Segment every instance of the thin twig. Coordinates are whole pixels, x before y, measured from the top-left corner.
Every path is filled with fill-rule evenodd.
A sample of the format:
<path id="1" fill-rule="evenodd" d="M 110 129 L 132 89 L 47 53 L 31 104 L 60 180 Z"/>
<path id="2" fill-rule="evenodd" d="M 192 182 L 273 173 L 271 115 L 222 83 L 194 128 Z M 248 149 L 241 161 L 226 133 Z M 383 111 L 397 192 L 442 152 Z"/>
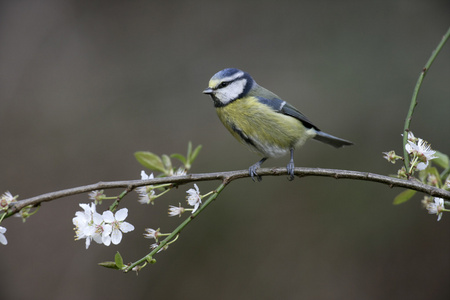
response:
<path id="1" fill-rule="evenodd" d="M 408 137 L 408 133 L 410 130 L 410 125 L 414 111 L 414 110 L 417 105 L 417 97 L 420 89 L 422 85 L 423 80 L 435 59 L 449 38 L 450 36 L 450 27 L 442 38 L 440 42 L 436 48 L 432 53 L 430 57 L 425 65 L 422 70 L 415 86 L 410 105 L 405 121 L 403 135 L 403 145 L 404 161 L 405 169 L 408 170 L 410 161 L 409 160 L 409 155 L 405 147 L 407 143 Z"/>
<path id="2" fill-rule="evenodd" d="M 227 180 L 223 180 L 222 184 L 212 193 L 204 203 L 204 204 L 200 206 L 196 212 L 191 215 L 184 221 L 162 241 L 149 253 L 143 257 L 128 266 L 123 272 L 128 272 L 134 269 L 133 268 L 153 259 L 153 255 L 157 253 L 167 245 L 174 239 L 176 239 L 184 228 L 213 201 L 216 199 L 216 198 L 229 182 Z"/>

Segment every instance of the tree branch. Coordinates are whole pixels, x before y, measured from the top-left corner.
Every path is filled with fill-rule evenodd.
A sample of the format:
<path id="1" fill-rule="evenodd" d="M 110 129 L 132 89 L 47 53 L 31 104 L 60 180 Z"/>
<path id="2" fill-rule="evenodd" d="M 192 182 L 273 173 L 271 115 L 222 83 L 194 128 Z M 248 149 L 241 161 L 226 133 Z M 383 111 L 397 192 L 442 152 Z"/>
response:
<path id="1" fill-rule="evenodd" d="M 191 174 L 183 176 L 177 176 L 157 178 L 145 180 L 116 181 L 106 182 L 102 182 L 63 190 L 44 194 L 15 202 L 8 211 L 8 216 L 16 213 L 26 206 L 36 206 L 44 202 L 51 201 L 60 198 L 102 189 L 125 188 L 130 191 L 140 186 L 163 184 L 164 183 L 171 183 L 175 185 L 180 185 L 192 182 L 218 180 L 228 183 L 234 180 L 241 178 L 249 177 L 248 170 L 240 170 L 236 171 L 196 174 Z M 450 200 L 450 191 L 448 191 L 424 184 L 414 179 L 408 180 L 391 177 L 367 172 L 333 169 L 309 168 L 303 168 L 299 167 L 295 169 L 295 175 L 299 177 L 314 176 L 318 176 L 331 177 L 337 179 L 350 179 L 377 182 L 389 185 L 391 187 L 401 187 L 425 193 L 435 197 L 444 198 Z M 258 170 L 258 174 L 262 176 L 274 176 L 287 175 L 287 168 L 263 168 Z"/>

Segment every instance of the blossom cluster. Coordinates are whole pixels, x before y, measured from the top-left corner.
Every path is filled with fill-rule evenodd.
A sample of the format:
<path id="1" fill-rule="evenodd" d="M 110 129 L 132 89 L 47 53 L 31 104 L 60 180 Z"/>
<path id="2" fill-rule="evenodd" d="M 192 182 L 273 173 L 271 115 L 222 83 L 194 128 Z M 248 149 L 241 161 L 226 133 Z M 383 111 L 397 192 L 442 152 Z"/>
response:
<path id="1" fill-rule="evenodd" d="M 182 207 L 180 203 L 178 206 L 169 205 L 169 211 L 168 213 L 170 217 L 177 216 L 181 216 L 184 212 L 188 210 L 195 214 L 202 202 L 201 200 L 203 196 L 200 195 L 200 191 L 197 185 L 195 183 L 193 188 L 189 189 L 187 192 L 188 196 L 186 197 L 188 205 L 192 206 L 192 209 Z M 142 204 L 154 204 L 154 200 L 169 190 L 169 188 L 159 194 L 156 194 L 155 190 L 159 188 L 167 188 L 167 185 L 158 186 L 150 185 L 142 186 L 135 189 L 139 196 L 138 202 Z M 153 173 L 149 175 L 143 170 L 141 172 L 141 180 L 153 179 L 154 177 Z M 173 176 L 186 175 L 184 173 L 178 175 L 176 174 Z"/>
<path id="2" fill-rule="evenodd" d="M 16 198 L 19 196 L 12 196 L 12 194 L 8 191 L 7 190 L 0 198 L 0 210 L 6 211 L 11 203 L 16 202 Z M 0 243 L 4 245 L 7 245 L 7 240 L 5 234 L 5 232 L 8 230 L 4 227 L 0 226 Z"/>
<path id="3" fill-rule="evenodd" d="M 442 217 L 443 212 L 448 210 L 445 209 L 444 200 L 440 198 L 425 197 L 422 201 L 423 205 L 427 209 L 429 214 L 435 214 L 439 217 L 437 217 L 437 221 L 440 221 Z"/>
<path id="4" fill-rule="evenodd" d="M 97 212 L 97 204 L 106 199 L 115 198 L 105 196 L 102 191 L 94 191 L 89 194 L 89 198 L 95 202 L 88 204 L 78 204 L 84 211 L 77 211 L 72 221 L 75 226 L 76 240 L 85 239 L 86 249 L 88 249 L 92 241 L 108 246 L 112 243 L 117 245 L 121 242 L 123 234 L 134 230 L 134 225 L 124 221 L 128 214 L 127 208 L 123 208 L 114 213 L 108 210 L 101 214 Z M 186 202 L 194 208 L 185 208 L 180 205 L 176 206 L 169 205 L 169 216 L 179 216 L 186 211 L 196 212 L 201 204 L 202 196 L 198 187 L 195 183 L 193 188 L 187 190 Z M 155 189 L 162 188 L 166 188 L 166 185 L 162 186 L 155 186 L 149 185 L 137 188 L 136 190 L 139 196 L 139 202 L 143 204 L 153 203 L 153 200 L 164 192 L 156 195 Z M 157 230 L 146 228 L 145 238 L 153 238 L 157 242 L 150 247 L 155 249 L 158 245 L 158 237 L 170 235 L 161 233 L 158 228 Z M 141 180 L 154 179 L 154 174 L 147 175 L 145 171 L 141 171 Z M 2 229 L 0 227 L 0 242 L 2 242 Z"/>
<path id="5" fill-rule="evenodd" d="M 405 149 L 409 156 L 409 166 L 404 166 L 398 171 L 397 176 L 400 178 L 410 178 L 416 171 L 420 172 L 419 178 L 426 184 L 440 188 L 450 190 L 450 180 L 448 177 L 444 185 L 442 185 L 440 175 L 435 168 L 431 166 L 430 162 L 434 159 L 438 158 L 437 151 L 433 150 L 430 144 L 421 138 L 415 137 L 412 132 L 408 132 L 407 141 L 405 145 Z M 421 201 L 430 214 L 438 214 L 438 222 L 442 217 L 442 213 L 445 211 L 450 211 L 445 208 L 445 201 L 441 198 L 435 198 L 427 196 Z M 393 150 L 388 152 L 384 152 L 384 158 L 393 164 L 398 160 L 404 160 L 404 158 L 398 155 Z M 410 193 L 406 200 L 410 198 L 415 193 Z"/>
<path id="6" fill-rule="evenodd" d="M 415 170 L 421 171 L 426 169 L 429 165 L 429 162 L 438 157 L 435 155 L 436 151 L 432 150 L 430 145 L 424 140 L 420 138 L 416 138 L 412 132 L 408 132 L 408 139 L 405 148 L 411 159 L 409 169 L 407 173 L 403 167 L 398 173 L 398 177 L 405 177 L 413 174 Z M 384 158 L 390 162 L 394 163 L 398 160 L 403 160 L 403 157 L 397 155 L 393 150 L 388 152 L 384 152 Z"/>
<path id="7" fill-rule="evenodd" d="M 6 211 L 11 203 L 16 202 L 16 200 L 17 196 L 12 196 L 12 194 L 8 191 L 7 190 L 0 198 L 0 210 Z"/>
<path id="8" fill-rule="evenodd" d="M 108 246 L 112 243 L 116 245 L 121 242 L 123 234 L 134 230 L 134 226 L 131 224 L 125 221 L 129 211 L 125 208 L 118 210 L 115 214 L 108 210 L 100 214 L 96 212 L 96 207 L 95 203 L 89 204 L 79 204 L 83 211 L 78 211 L 72 221 L 75 226 L 76 240 L 82 239 L 86 239 L 86 250 L 89 247 L 92 240 L 98 243 Z"/>

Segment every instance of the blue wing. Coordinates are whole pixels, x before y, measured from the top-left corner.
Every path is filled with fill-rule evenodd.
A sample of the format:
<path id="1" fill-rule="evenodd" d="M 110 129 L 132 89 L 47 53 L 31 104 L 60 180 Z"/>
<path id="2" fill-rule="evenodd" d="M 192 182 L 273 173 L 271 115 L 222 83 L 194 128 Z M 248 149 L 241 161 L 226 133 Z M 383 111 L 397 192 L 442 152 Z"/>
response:
<path id="1" fill-rule="evenodd" d="M 319 132 L 319 128 L 318 128 L 314 125 L 312 123 L 307 117 L 300 112 L 294 107 L 286 102 L 276 97 L 269 99 L 261 97 L 256 97 L 260 103 L 262 103 L 270 107 L 276 112 L 284 114 L 293 117 L 297 119 L 307 128 L 313 128 Z"/>

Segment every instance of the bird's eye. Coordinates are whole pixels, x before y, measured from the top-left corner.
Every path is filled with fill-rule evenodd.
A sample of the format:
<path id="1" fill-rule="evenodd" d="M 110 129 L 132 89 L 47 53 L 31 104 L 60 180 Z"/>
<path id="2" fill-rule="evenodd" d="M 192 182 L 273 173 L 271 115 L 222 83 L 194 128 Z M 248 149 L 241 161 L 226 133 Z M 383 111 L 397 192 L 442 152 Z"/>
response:
<path id="1" fill-rule="evenodd" d="M 229 85 L 230 82 L 221 82 L 218 86 L 218 88 L 223 88 Z"/>

